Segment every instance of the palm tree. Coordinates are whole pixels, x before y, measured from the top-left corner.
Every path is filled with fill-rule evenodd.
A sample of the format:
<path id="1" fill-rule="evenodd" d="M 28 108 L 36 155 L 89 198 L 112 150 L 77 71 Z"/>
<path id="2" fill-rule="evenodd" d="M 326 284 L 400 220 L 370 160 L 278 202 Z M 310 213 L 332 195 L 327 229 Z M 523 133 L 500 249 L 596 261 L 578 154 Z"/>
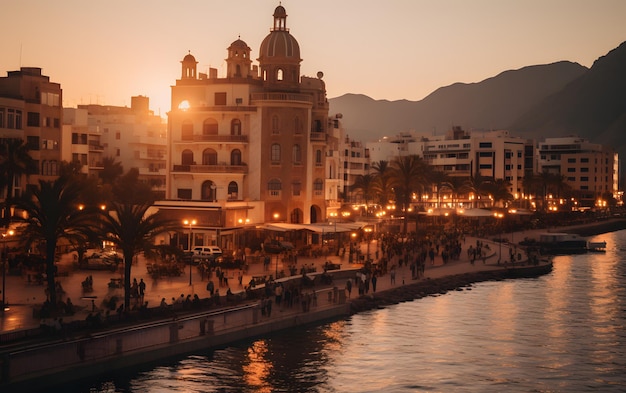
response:
<path id="1" fill-rule="evenodd" d="M 366 174 L 364 175 L 360 175 L 355 178 L 355 181 L 351 188 L 354 191 L 358 191 L 362 197 L 365 203 L 366 217 L 369 213 L 369 209 L 368 204 L 372 197 L 374 190 L 374 176 L 370 174 Z"/>
<path id="2" fill-rule="evenodd" d="M 3 217 L 5 225 L 8 225 L 10 218 L 14 189 L 15 178 L 36 172 L 37 168 L 35 160 L 30 156 L 28 144 L 21 139 L 17 138 L 11 139 L 2 139 L 0 146 L 0 189 L 6 189 L 6 198 L 4 206 L 4 213 Z"/>
<path id="3" fill-rule="evenodd" d="M 375 180 L 374 187 L 374 191 L 377 196 L 376 201 L 379 205 L 383 206 L 387 205 L 392 197 L 393 193 L 393 188 L 392 183 L 390 177 L 391 173 L 391 169 L 389 165 L 389 161 L 381 160 L 372 164 L 372 168 L 375 172 L 374 173 Z"/>
<path id="4" fill-rule="evenodd" d="M 417 155 L 409 155 L 395 158 L 390 164 L 391 170 L 390 177 L 397 196 L 397 200 L 401 203 L 404 214 L 404 219 L 403 232 L 407 234 L 408 218 L 408 211 L 413 193 L 417 193 L 421 194 L 424 188 L 428 183 L 431 171 L 430 167 Z"/>
<path id="5" fill-rule="evenodd" d="M 115 158 L 111 157 L 104 157 L 102 163 L 103 169 L 98 174 L 103 184 L 107 184 L 111 185 L 115 183 L 120 176 L 124 173 L 121 163 L 115 162 Z"/>
<path id="6" fill-rule="evenodd" d="M 154 240 L 157 235 L 174 229 L 180 225 L 165 219 L 160 212 L 150 213 L 151 203 L 147 202 L 141 203 L 127 203 L 113 202 L 109 212 L 103 219 L 103 231 L 105 240 L 112 242 L 118 249 L 122 250 L 124 267 L 124 308 L 129 311 L 130 303 L 131 270 L 133 258 L 140 253 L 153 251 L 156 247 Z"/>
<path id="7" fill-rule="evenodd" d="M 94 234 L 97 221 L 98 209 L 94 206 L 82 206 L 82 192 L 84 188 L 84 182 L 78 177 L 66 172 L 62 174 L 54 181 L 40 181 L 39 186 L 29 191 L 16 201 L 16 206 L 26 212 L 28 218 L 22 219 L 26 224 L 22 234 L 22 242 L 28 247 L 35 243 L 41 244 L 44 248 L 46 272 L 50 306 L 54 308 L 57 304 L 57 297 L 55 281 L 55 261 L 57 244 L 60 239 L 67 239 L 70 243 L 83 242 Z"/>
<path id="8" fill-rule="evenodd" d="M 472 203 L 472 207 L 476 207 L 477 202 L 476 201 L 481 198 L 489 195 L 489 184 L 493 181 L 489 178 L 478 174 L 476 176 L 472 176 L 466 181 L 465 185 L 465 189 L 469 192 L 475 194 L 474 202 Z"/>
<path id="9" fill-rule="evenodd" d="M 506 203 L 514 199 L 513 195 L 510 193 L 509 188 L 511 187 L 511 183 L 509 181 L 502 179 L 497 179 L 489 183 L 489 194 L 492 198 L 494 206 L 501 202 L 502 207 L 505 207 Z"/>

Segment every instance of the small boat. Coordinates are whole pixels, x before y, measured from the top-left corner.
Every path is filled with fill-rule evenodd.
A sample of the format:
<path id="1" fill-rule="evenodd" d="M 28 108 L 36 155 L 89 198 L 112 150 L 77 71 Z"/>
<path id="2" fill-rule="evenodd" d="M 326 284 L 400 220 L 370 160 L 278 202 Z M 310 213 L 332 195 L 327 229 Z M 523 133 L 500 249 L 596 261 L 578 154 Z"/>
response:
<path id="1" fill-rule="evenodd" d="M 601 241 L 603 242 L 588 242 L 587 246 L 587 250 L 591 252 L 605 252 L 606 250 L 606 241 Z"/>

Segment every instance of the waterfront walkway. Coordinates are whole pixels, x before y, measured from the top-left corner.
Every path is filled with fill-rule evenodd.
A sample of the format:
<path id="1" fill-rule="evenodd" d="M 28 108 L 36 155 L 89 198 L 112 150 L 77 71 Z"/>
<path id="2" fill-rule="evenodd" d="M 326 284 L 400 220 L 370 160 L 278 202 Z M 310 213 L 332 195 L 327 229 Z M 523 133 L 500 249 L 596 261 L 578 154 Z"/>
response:
<path id="1" fill-rule="evenodd" d="M 59 281 L 65 292 L 62 299 L 70 298 L 76 309 L 74 315 L 67 315 L 63 317 L 64 324 L 73 320 L 85 320 L 91 311 L 105 309 L 104 301 L 115 295 L 123 302 L 123 288 L 111 289 L 108 284 L 112 280 L 121 278 L 120 272 L 81 270 L 73 268 L 73 256 L 68 254 L 63 256 L 59 262 L 59 271 L 68 273 L 59 277 Z M 174 298 L 198 295 L 200 299 L 209 298 L 207 289 L 208 277 L 203 277 L 196 266 L 192 266 L 190 279 L 189 264 L 181 276 L 152 279 L 148 273 L 146 260 L 140 256 L 132 269 L 132 278 L 145 281 L 146 285 L 144 300 L 151 307 L 158 307 L 163 297 L 169 305 Z M 7 275 L 6 280 L 6 297 L 10 307 L 0 317 L 0 333 L 39 327 L 42 321 L 33 311 L 43 303 L 46 298 L 43 285 L 29 283 L 26 277 Z M 516 245 L 508 242 L 499 243 L 481 239 L 485 244 L 489 244 L 489 249 L 484 262 L 480 259 L 471 264 L 467 252 L 468 247 L 476 244 L 476 238 L 466 237 L 458 260 L 450 260 L 444 265 L 440 255 L 435 257 L 435 263 L 426 262 L 423 280 L 485 270 L 503 269 L 504 265 L 498 264 L 499 258 L 503 261 L 509 258 L 511 247 L 516 254 L 525 252 Z M 227 271 L 228 285 L 220 287 L 216 277 L 211 278 L 223 298 L 228 288 L 235 294 L 244 290 L 243 286 L 248 284 L 253 277 L 274 275 L 276 271 L 287 270 L 286 264 L 274 255 L 268 268 L 261 262 L 249 264 L 247 271 L 233 270 Z M 351 276 L 345 271 L 355 271 L 363 266 L 359 263 L 350 263 L 347 255 L 342 257 L 331 255 L 313 258 L 299 257 L 297 261 L 298 271 L 302 266 L 315 267 L 316 272 L 321 273 L 326 260 L 341 265 L 342 278 L 335 278 L 330 287 L 345 288 L 346 278 Z M 414 282 L 411 270 L 406 264 L 399 267 L 397 257 L 388 263 L 389 267 L 396 265 L 395 279 L 393 283 L 388 272 L 377 280 L 377 292 Z M 83 293 L 81 283 L 90 274 L 93 278 L 93 292 Z M 375 257 L 378 246 L 374 239 L 370 245 L 370 256 Z M 522 240 L 534 233 L 519 233 L 514 235 L 516 240 Z M 361 243 L 362 256 L 367 254 L 367 244 Z M 352 297 L 359 296 L 356 287 L 352 292 Z M 242 274 L 242 285 L 237 279 Z M 324 288 L 318 284 L 315 289 Z M 523 254 L 522 261 L 528 258 Z M 337 276 L 336 271 L 329 271 Z"/>

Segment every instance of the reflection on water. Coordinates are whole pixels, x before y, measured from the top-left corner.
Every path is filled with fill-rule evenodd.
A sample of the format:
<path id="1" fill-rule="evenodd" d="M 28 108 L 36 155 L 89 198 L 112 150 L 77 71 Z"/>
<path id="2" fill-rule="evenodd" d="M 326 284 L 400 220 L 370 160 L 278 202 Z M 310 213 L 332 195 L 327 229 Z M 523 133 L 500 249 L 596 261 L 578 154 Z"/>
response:
<path id="1" fill-rule="evenodd" d="M 352 316 L 348 319 L 316 327 L 297 329 L 213 351 L 206 351 L 120 376 L 65 390 L 87 392 L 348 392 L 531 392 L 626 392 L 626 315 L 626 273 L 625 268 L 626 230 L 596 238 L 607 241 L 609 249 L 606 253 L 556 257 L 554 272 L 541 278 L 480 283 L 467 290 L 426 298 Z"/>

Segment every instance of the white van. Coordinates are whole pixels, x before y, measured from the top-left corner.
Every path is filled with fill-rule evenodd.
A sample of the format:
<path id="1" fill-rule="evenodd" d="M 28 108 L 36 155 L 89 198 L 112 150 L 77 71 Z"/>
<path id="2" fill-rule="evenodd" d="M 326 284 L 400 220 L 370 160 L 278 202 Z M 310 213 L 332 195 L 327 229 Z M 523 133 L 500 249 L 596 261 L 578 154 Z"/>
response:
<path id="1" fill-rule="evenodd" d="M 192 259 L 216 258 L 222 255 L 222 249 L 216 246 L 198 246 L 193 249 Z"/>

